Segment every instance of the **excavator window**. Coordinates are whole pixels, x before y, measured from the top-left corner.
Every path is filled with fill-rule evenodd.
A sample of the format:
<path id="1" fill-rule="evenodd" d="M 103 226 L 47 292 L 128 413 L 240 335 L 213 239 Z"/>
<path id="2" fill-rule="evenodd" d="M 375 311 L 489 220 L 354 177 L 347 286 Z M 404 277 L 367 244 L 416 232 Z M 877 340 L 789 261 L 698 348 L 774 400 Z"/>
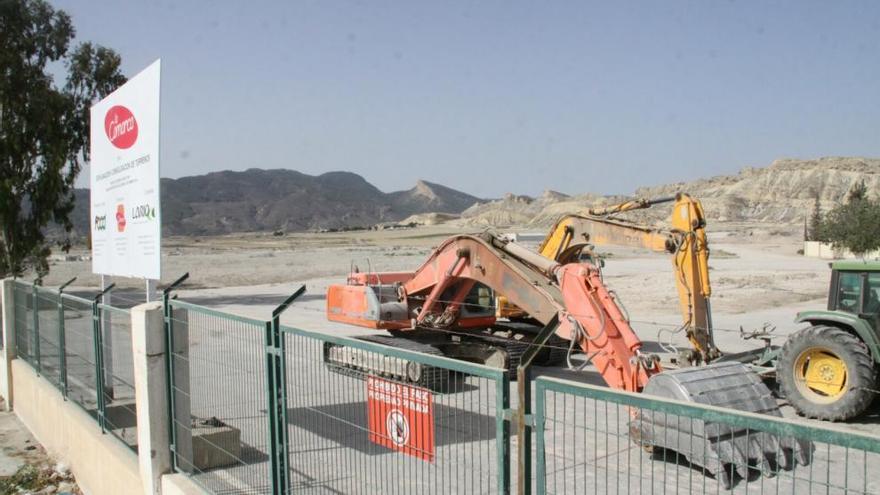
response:
<path id="1" fill-rule="evenodd" d="M 494 291 L 490 288 L 480 283 L 476 283 L 466 296 L 461 307 L 461 313 L 463 317 L 472 317 L 493 316 L 495 313 L 495 304 Z M 443 297 L 451 297 L 456 287 L 454 286 L 443 293 Z"/>
<path id="2" fill-rule="evenodd" d="M 474 287 L 468 294 L 465 299 L 467 314 L 471 316 L 495 315 L 494 295 L 491 289 L 484 285 L 477 283 Z"/>

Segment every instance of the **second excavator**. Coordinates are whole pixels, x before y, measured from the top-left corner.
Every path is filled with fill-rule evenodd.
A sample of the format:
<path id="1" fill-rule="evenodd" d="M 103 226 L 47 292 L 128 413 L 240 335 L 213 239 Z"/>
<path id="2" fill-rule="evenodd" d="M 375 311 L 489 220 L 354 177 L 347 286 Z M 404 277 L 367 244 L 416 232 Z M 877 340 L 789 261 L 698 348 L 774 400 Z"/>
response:
<path id="1" fill-rule="evenodd" d="M 587 253 L 593 257 L 592 246 L 614 245 L 638 248 L 671 254 L 675 280 L 683 324 L 672 333 L 684 330 L 693 348 L 680 351 L 680 360 L 693 365 L 710 362 L 722 356 L 714 341 L 710 302 L 711 290 L 708 261 L 709 251 L 705 229 L 706 224 L 702 203 L 686 194 L 680 193 L 675 196 L 656 199 L 637 199 L 609 207 L 589 210 L 587 215 L 570 214 L 562 217 L 556 222 L 540 246 L 539 251 L 544 257 L 564 263 Z M 650 208 L 656 205 L 674 201 L 671 217 L 671 228 L 663 229 L 638 224 L 622 218 L 609 216 L 617 213 Z"/>

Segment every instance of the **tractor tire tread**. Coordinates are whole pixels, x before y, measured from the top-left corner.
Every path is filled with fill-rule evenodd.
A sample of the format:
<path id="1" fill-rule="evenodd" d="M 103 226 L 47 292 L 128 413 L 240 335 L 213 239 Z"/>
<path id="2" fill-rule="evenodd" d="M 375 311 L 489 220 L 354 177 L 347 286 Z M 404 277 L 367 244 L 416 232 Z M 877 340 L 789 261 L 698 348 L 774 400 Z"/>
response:
<path id="1" fill-rule="evenodd" d="M 863 342 L 857 337 L 841 328 L 823 325 L 815 325 L 799 331 L 788 338 L 780 353 L 777 365 L 777 377 L 782 393 L 800 415 L 810 418 L 831 421 L 843 421 L 859 416 L 868 408 L 874 399 L 877 380 L 877 374 L 871 354 Z M 795 382 L 794 367 L 797 356 L 807 348 L 816 345 L 820 345 L 841 350 L 840 356 L 846 363 L 852 388 L 839 400 L 826 404 L 817 404 L 800 393 Z"/>

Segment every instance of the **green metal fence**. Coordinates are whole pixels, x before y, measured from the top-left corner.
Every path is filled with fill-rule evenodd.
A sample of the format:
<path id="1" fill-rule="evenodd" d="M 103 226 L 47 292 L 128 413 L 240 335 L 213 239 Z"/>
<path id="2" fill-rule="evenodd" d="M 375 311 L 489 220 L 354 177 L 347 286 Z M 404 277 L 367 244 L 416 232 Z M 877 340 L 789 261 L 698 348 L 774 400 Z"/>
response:
<path id="1" fill-rule="evenodd" d="M 172 419 L 172 446 L 175 469 L 191 475 L 206 488 L 215 493 L 270 493 L 272 488 L 272 471 L 269 460 L 268 414 L 265 322 L 223 313 L 179 301 L 170 301 L 165 313 L 171 351 L 169 360 Z"/>
<path id="2" fill-rule="evenodd" d="M 209 492 L 221 494 L 318 492 L 345 493 L 509 493 L 514 480 L 531 480 L 525 490 L 537 493 L 639 493 L 880 494 L 880 440 L 867 422 L 862 433 L 823 423 L 770 417 L 624 392 L 555 378 L 527 378 L 520 391 L 532 391 L 532 411 L 521 418 L 534 442 L 521 465 L 511 453 L 511 429 L 523 404 L 511 408 L 511 387 L 505 371 L 400 348 L 358 338 L 343 337 L 282 326 L 279 317 L 301 291 L 290 297 L 266 321 L 237 316 L 170 298 L 166 290 L 165 303 L 170 434 L 175 470 L 189 474 Z M 98 425 L 135 449 L 136 431 L 129 311 L 42 287 L 16 282 L 13 293 L 17 354 L 95 418 Z M 724 466 L 733 483 L 725 485 L 696 458 L 638 443 L 646 418 L 653 418 L 652 424 L 673 424 L 686 433 L 676 441 L 694 442 L 693 433 L 720 424 L 745 432 L 740 445 L 748 445 L 753 438 L 778 443 L 778 458 L 792 462 L 785 470 L 778 464 L 751 465 L 735 460 Z M 812 446 L 804 460 L 782 451 L 793 438 Z"/>
<path id="3" fill-rule="evenodd" d="M 277 315 L 293 300 L 292 296 L 268 322 L 249 319 L 166 298 L 166 327 L 168 331 L 172 438 L 175 468 L 190 475 L 212 493 L 289 493 L 307 491 L 334 493 L 508 493 L 510 480 L 508 425 L 504 415 L 509 406 L 509 384 L 502 370 L 366 342 L 280 326 Z M 426 421 L 406 424 L 406 439 L 389 437 L 386 426 L 392 411 L 371 411 L 370 386 L 380 384 L 385 387 L 399 386 L 407 398 L 398 405 L 401 411 L 412 405 Z M 374 371 L 334 365 L 326 360 L 330 346 L 358 351 L 363 362 L 381 363 Z M 407 383 L 405 377 L 381 371 L 381 366 L 400 368 L 401 362 L 432 379 L 428 387 Z M 390 413 L 380 418 L 373 417 L 380 412 Z M 419 405 L 409 404 L 418 395 Z"/>
<path id="4" fill-rule="evenodd" d="M 132 350 L 131 317 L 129 310 L 101 304 L 97 304 L 97 310 L 100 321 L 99 332 L 101 352 L 101 361 L 103 393 L 104 423 L 105 429 L 136 451 L 137 442 L 137 418 L 134 382 L 134 368 Z"/>
<path id="5" fill-rule="evenodd" d="M 85 411 L 98 418 L 98 392 L 96 380 L 96 367 L 98 362 L 96 356 L 93 301 L 66 294 L 62 294 L 63 328 L 65 347 L 65 360 L 66 386 L 63 390 L 68 399 L 82 407 Z"/>
<path id="6" fill-rule="evenodd" d="M 135 406 L 130 318 L 128 310 L 100 304 L 96 299 L 90 300 L 63 293 L 61 289 L 51 289 L 14 281 L 13 291 L 16 352 L 18 357 L 27 362 L 44 378 L 58 388 L 65 398 L 74 402 L 95 418 L 102 431 L 109 432 L 136 451 L 137 427 Z"/>
<path id="7" fill-rule="evenodd" d="M 684 493 L 827 494 L 880 494 L 880 441 L 877 437 L 841 429 L 835 426 L 759 415 L 698 404 L 680 402 L 552 378 L 541 377 L 536 380 L 536 468 L 537 493 L 559 494 L 564 493 Z M 728 487 L 703 469 L 700 463 L 677 452 L 638 445 L 633 439 L 644 426 L 640 421 L 647 416 L 660 419 L 660 423 L 686 425 L 690 435 L 684 441 L 702 442 L 695 434 L 706 425 L 725 425 L 744 431 L 736 441 L 747 446 L 750 440 L 765 442 L 782 439 L 799 439 L 814 449 L 806 464 L 795 455 L 790 458 L 792 467 L 750 465 L 743 461 L 726 464 L 725 471 L 732 476 L 733 483 Z M 782 443 L 777 443 L 777 459 L 785 459 Z M 722 434 L 710 442 L 729 440 Z"/>
<path id="8" fill-rule="evenodd" d="M 521 476 L 534 481 L 529 491 L 540 493 L 880 493 L 880 474 L 870 467 L 880 460 L 880 438 L 807 421 L 769 417 L 641 395 L 545 377 L 529 380 L 524 389 L 534 388 L 534 414 L 525 416 L 526 423 L 534 425 L 533 456 L 517 467 L 511 455 L 509 429 L 517 411 L 510 408 L 510 388 L 505 371 L 361 340 L 281 326 L 275 313 L 271 322 L 244 318 L 187 303 L 168 300 L 174 409 L 176 465 L 214 493 L 288 493 L 299 492 L 358 493 L 509 493 L 512 479 Z M 754 439 L 778 442 L 780 459 L 789 459 L 792 466 L 732 464 L 725 466 L 734 482 L 728 488 L 697 462 L 681 454 L 635 443 L 642 419 L 648 416 L 667 424 L 688 425 L 693 432 L 707 424 L 728 425 L 745 432 L 744 446 Z M 377 421 L 371 394 L 375 385 L 430 393 L 431 442 L 411 447 L 389 428 L 392 411 Z M 804 462 L 782 448 L 795 439 L 812 446 Z M 401 431 L 413 431 L 410 422 Z"/>
<path id="9" fill-rule="evenodd" d="M 286 359 L 288 448 L 291 490 L 320 489 L 336 493 L 508 493 L 510 480 L 509 436 L 505 413 L 509 406 L 509 385 L 506 373 L 502 370 L 357 340 L 284 327 L 284 355 Z M 371 382 L 374 388 L 397 386 L 405 398 L 410 391 L 421 391 L 430 397 L 431 411 L 405 419 L 406 400 L 383 410 L 381 401 L 371 401 Z M 386 424 L 397 412 L 401 411 L 402 425 L 409 440 L 397 435 Z M 417 387 L 412 385 L 413 376 L 419 376 Z"/>
<path id="10" fill-rule="evenodd" d="M 32 364 L 34 364 L 34 315 L 34 294 L 37 289 L 21 282 L 15 281 L 13 284 L 14 318 L 16 330 L 15 334 L 16 352 L 19 358 Z"/>

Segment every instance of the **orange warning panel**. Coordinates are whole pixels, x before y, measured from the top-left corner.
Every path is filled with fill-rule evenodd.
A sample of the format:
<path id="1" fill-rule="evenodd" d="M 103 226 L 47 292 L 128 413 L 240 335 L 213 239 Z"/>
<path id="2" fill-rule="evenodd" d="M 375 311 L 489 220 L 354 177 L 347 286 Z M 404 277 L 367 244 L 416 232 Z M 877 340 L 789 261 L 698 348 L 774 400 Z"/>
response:
<path id="1" fill-rule="evenodd" d="M 371 442 L 430 462 L 434 462 L 435 446 L 433 396 L 430 390 L 423 388 L 396 382 L 373 376 L 368 376 L 366 382 L 369 438 Z"/>

